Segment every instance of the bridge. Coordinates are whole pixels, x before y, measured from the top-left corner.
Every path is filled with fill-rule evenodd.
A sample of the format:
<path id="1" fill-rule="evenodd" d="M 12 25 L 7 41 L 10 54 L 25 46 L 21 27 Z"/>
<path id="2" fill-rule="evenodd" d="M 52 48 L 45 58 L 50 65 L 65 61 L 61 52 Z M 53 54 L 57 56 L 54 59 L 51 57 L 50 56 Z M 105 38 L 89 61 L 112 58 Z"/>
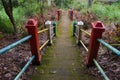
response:
<path id="1" fill-rule="evenodd" d="M 96 65 L 102 76 L 101 78 L 107 80 L 111 80 L 107 76 L 104 71 L 99 64 L 99 62 L 97 62 L 97 57 L 100 44 L 100 43 L 112 51 L 117 55 L 120 56 L 120 51 L 110 45 L 102 39 L 102 34 L 105 30 L 103 23 L 99 22 L 101 21 L 93 22 L 92 25 L 92 31 L 93 32 L 89 33 L 82 28 L 84 27 L 81 27 L 85 24 L 81 21 L 74 21 L 73 25 L 72 23 L 69 19 L 73 20 L 73 12 L 70 11 L 69 13 L 65 12 L 61 13 L 61 11 L 58 11 L 58 20 L 56 25 L 56 21 L 48 21 L 45 23 L 46 27 L 46 28 L 42 30 L 38 30 L 38 23 L 36 20 L 32 19 L 28 20 L 26 27 L 28 31 L 28 36 L 25 37 L 21 39 L 16 42 L 9 45 L 1 49 L 0 50 L 0 55 L 4 54 L 11 49 L 24 42 L 27 40 L 31 41 L 30 42 L 30 47 L 32 55 L 28 62 L 26 64 L 23 68 L 14 79 L 15 80 L 19 80 L 21 76 L 24 73 L 31 63 L 34 65 L 38 65 L 36 72 L 31 76 L 31 80 L 102 80 L 92 75 L 88 72 L 88 67 L 94 66 Z M 88 49 L 82 40 L 82 33 L 83 33 L 87 34 L 90 38 L 89 46 Z M 42 44 L 40 43 L 39 34 L 43 33 L 45 32 L 47 37 L 44 43 Z M 51 47 L 50 47 L 46 50 L 45 55 L 42 55 L 41 50 L 47 45 L 51 45 Z M 83 53 L 84 50 L 86 50 L 87 51 Z M 75 36 L 76 38 L 76 39 L 74 38 Z M 82 46 L 77 46 L 80 45 Z M 76 43 L 77 41 L 77 45 Z"/>

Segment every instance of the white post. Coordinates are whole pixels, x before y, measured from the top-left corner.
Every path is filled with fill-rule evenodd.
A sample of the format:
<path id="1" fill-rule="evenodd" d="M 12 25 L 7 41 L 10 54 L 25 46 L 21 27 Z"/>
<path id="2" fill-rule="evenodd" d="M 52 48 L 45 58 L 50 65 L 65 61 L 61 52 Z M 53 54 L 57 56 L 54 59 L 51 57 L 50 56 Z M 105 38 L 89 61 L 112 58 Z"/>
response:
<path id="1" fill-rule="evenodd" d="M 51 25 L 51 21 L 46 21 L 45 24 L 48 28 L 49 29 L 48 32 L 49 43 L 51 46 L 53 42 L 52 41 L 52 33 L 51 29 L 52 31 L 51 27 L 52 29 Z"/>
<path id="2" fill-rule="evenodd" d="M 80 41 L 82 36 L 81 37 L 82 34 L 80 28 L 81 30 L 81 27 L 85 24 L 81 21 L 79 21 L 78 23 L 77 21 L 78 31 L 78 40 L 77 44 L 80 45 Z"/>
<path id="3" fill-rule="evenodd" d="M 48 6 L 51 6 L 51 0 L 47 0 L 48 2 Z"/>

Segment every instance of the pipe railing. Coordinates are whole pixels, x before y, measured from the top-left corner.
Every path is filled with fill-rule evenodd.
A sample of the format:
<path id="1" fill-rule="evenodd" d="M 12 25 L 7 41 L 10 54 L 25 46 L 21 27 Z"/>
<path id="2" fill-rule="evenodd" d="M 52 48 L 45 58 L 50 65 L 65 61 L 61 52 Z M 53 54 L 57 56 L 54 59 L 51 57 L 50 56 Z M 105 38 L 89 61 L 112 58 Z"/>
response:
<path id="1" fill-rule="evenodd" d="M 46 46 L 49 41 L 48 39 L 39 49 L 40 50 L 41 50 Z"/>
<path id="2" fill-rule="evenodd" d="M 80 30 L 89 36 L 90 36 L 92 35 L 88 32 L 82 29 L 80 29 Z"/>
<path id="3" fill-rule="evenodd" d="M 48 28 L 38 31 L 38 34 L 42 33 L 48 30 Z"/>
<path id="4" fill-rule="evenodd" d="M 80 42 L 87 52 L 88 52 L 88 49 L 85 45 L 81 39 Z"/>
<path id="5" fill-rule="evenodd" d="M 57 34 L 53 32 L 56 32 L 56 26 L 52 27 L 49 26 L 49 28 L 44 29 L 40 31 L 36 30 L 39 28 L 37 28 L 38 24 L 38 22 L 33 19 L 30 19 L 26 25 L 26 27 L 28 30 L 29 35 L 11 44 L 1 49 L 0 50 L 0 55 L 4 54 L 5 53 L 11 49 L 24 42 L 30 39 L 30 43 L 31 51 L 33 56 L 31 57 L 23 68 L 15 78 L 14 80 L 19 80 L 19 79 L 21 76 L 29 66 L 31 62 L 34 64 L 39 64 L 41 60 L 42 56 L 43 55 L 41 55 L 39 50 L 41 50 L 44 46 L 45 48 L 45 45 L 51 40 L 47 40 L 39 49 L 38 46 L 39 48 L 38 39 L 38 34 L 46 31 L 49 30 L 48 33 L 49 35 L 50 33 L 50 37 L 53 37 L 53 33 L 54 35 Z M 52 33 L 52 34 L 51 36 L 51 31 Z M 54 30 L 52 31 L 50 30 Z"/>
<path id="6" fill-rule="evenodd" d="M 96 60 L 97 59 L 93 59 L 94 64 L 95 64 L 100 72 L 104 78 L 106 80 L 110 80 L 107 76 L 104 71 L 100 66 Z"/>
<path id="7" fill-rule="evenodd" d="M 87 59 L 86 62 L 87 66 L 89 66 L 93 65 L 93 62 L 97 67 L 98 69 L 101 73 L 105 80 L 110 80 L 107 76 L 103 70 L 100 66 L 98 62 L 96 60 L 99 47 L 100 43 L 116 54 L 119 56 L 120 56 L 120 50 L 117 49 L 112 46 L 104 41 L 105 40 L 100 39 L 102 38 L 102 33 L 103 33 L 105 29 L 104 30 L 104 25 L 99 21 L 95 23 L 92 23 L 92 28 L 93 26 L 92 31 L 92 33 L 91 34 L 81 28 L 77 28 L 76 25 L 77 27 L 77 23 L 74 22 L 73 25 L 73 36 L 75 36 L 75 37 L 80 39 L 79 36 L 80 35 L 77 35 L 76 30 L 79 29 L 78 31 L 80 31 L 77 33 L 79 33 L 83 32 L 91 37 L 90 39 L 89 48 L 89 50 L 82 41 L 83 40 L 79 40 L 82 45 L 88 53 Z M 81 27 L 80 25 L 79 27 Z"/>
<path id="8" fill-rule="evenodd" d="M 98 38 L 98 42 L 99 42 L 110 50 L 119 56 L 120 56 L 120 51 L 109 44 L 104 41 L 105 40 L 99 39 Z"/>
<path id="9" fill-rule="evenodd" d="M 1 49 L 0 50 L 0 55 L 4 54 L 5 53 L 11 49 L 26 41 L 30 39 L 31 38 L 33 37 L 30 35 L 29 35 L 25 37 L 7 46 Z M 25 71 L 29 66 L 31 62 L 32 62 L 35 57 L 36 56 L 32 56 L 25 66 L 24 67 L 16 77 L 14 80 L 18 80 L 19 78 Z"/>
<path id="10" fill-rule="evenodd" d="M 33 36 L 29 35 L 25 37 L 9 45 L 1 49 L 0 50 L 0 55 L 4 54 L 5 53 L 11 49 L 15 47 L 23 42 L 25 42 L 25 41 L 30 39 L 30 38 Z"/>
<path id="11" fill-rule="evenodd" d="M 19 79 L 21 76 L 26 70 L 29 66 L 32 61 L 34 60 L 35 56 L 32 56 L 23 68 L 18 74 L 15 78 L 14 80 L 19 80 Z"/>

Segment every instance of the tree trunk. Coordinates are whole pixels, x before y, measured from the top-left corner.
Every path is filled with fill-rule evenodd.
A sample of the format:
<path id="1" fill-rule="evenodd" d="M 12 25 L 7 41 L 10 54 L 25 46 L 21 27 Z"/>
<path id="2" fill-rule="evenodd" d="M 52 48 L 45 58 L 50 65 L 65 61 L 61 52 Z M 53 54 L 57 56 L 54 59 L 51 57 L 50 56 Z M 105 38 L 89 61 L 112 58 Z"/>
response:
<path id="1" fill-rule="evenodd" d="M 13 7 L 12 2 L 13 1 L 9 0 L 7 4 L 7 1 L 3 0 L 2 0 L 2 2 L 4 9 L 10 20 L 13 26 L 14 32 L 15 34 L 17 32 L 17 28 L 14 20 L 13 13 Z"/>
<path id="2" fill-rule="evenodd" d="M 88 8 L 92 6 L 92 0 L 88 0 Z"/>

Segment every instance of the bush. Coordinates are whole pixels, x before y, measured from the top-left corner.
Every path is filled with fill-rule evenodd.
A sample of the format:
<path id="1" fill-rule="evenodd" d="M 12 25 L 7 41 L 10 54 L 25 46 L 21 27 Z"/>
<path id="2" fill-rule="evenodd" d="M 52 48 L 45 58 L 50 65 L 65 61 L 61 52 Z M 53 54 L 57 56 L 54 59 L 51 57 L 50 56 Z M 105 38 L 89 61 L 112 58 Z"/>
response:
<path id="1" fill-rule="evenodd" d="M 40 4 L 34 1 L 32 1 L 31 5 L 29 2 L 25 1 L 25 3 L 21 3 L 23 4 L 15 7 L 14 7 L 13 11 L 13 15 L 15 20 L 16 25 L 18 26 L 16 27 L 21 27 L 23 24 L 23 22 L 26 22 L 27 17 L 32 16 L 30 15 L 34 15 L 39 12 L 40 12 L 40 6 L 41 8 Z M 1 27 L 0 25 L 0 31 L 8 33 L 9 32 L 13 32 L 13 29 L 11 28 L 13 28 L 11 23 L 3 8 L 0 4 L 0 23 Z"/>
<path id="2" fill-rule="evenodd" d="M 92 12 L 93 14 L 97 16 L 97 18 L 103 20 L 103 21 L 107 21 L 110 22 L 108 21 L 116 22 L 120 21 L 120 1 L 116 3 L 112 3 L 111 5 L 98 2 L 96 2 L 92 4 L 92 8 L 87 8 L 87 1 L 86 3 L 84 2 L 85 3 L 81 2 L 77 2 L 75 1 L 73 5 L 74 7 L 75 5 L 76 10 L 78 8 L 79 9 L 81 13 L 86 13 L 88 11 Z"/>
<path id="3" fill-rule="evenodd" d="M 97 15 L 97 17 L 103 20 L 111 21 L 115 22 L 113 21 L 119 21 L 120 19 L 120 11 L 119 13 L 120 10 L 117 6 L 113 5 L 104 5 L 104 6 L 100 3 L 96 3 L 98 4 L 94 4 L 90 10 L 90 11 L 96 15 Z"/>
<path id="4" fill-rule="evenodd" d="M 4 11 L 2 9 L 0 12 L 0 31 L 7 33 L 9 33 L 13 32 L 12 25 L 8 17 Z"/>

